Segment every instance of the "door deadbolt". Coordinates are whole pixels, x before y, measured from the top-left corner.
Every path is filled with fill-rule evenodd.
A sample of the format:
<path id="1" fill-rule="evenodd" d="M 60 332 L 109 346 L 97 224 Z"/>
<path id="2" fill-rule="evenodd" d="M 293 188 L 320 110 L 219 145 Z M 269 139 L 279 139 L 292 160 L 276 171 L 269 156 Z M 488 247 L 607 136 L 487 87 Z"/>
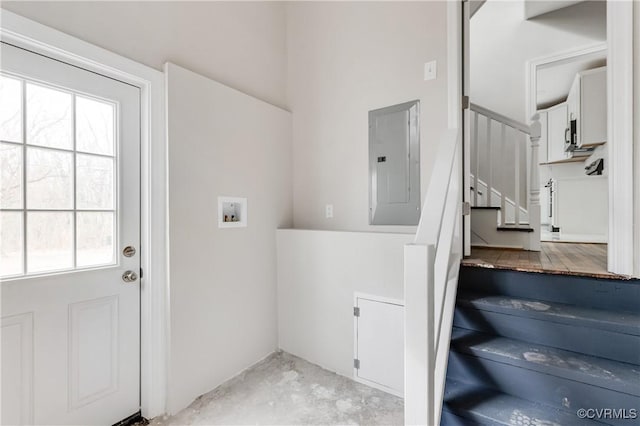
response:
<path id="1" fill-rule="evenodd" d="M 136 254 L 136 250 L 135 247 L 131 246 L 128 246 L 123 249 L 123 255 L 126 257 L 131 257 L 135 255 Z"/>
<path id="2" fill-rule="evenodd" d="M 138 278 L 136 273 L 130 270 L 127 271 L 122 274 L 122 280 L 125 282 L 129 283 L 131 282 L 135 282 L 137 279 Z"/>

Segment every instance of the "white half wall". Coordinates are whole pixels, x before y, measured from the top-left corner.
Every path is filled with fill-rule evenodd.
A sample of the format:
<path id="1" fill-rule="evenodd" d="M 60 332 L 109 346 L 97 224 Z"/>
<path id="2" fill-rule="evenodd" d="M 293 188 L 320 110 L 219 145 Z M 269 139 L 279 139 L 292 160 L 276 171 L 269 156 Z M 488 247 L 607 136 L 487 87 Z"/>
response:
<path id="1" fill-rule="evenodd" d="M 294 222 L 296 228 L 380 232 L 415 232 L 415 227 L 369 226 L 369 202 L 368 111 L 413 100 L 420 99 L 420 135 L 421 191 L 426 191 L 438 146 L 448 125 L 447 92 L 447 2 L 443 1 L 417 2 L 287 2 L 287 51 L 288 57 L 287 102 L 293 114 L 294 178 Z M 424 81 L 424 63 L 437 59 L 437 79 Z M 325 218 L 325 204 L 333 204 L 333 219 Z"/>
<path id="2" fill-rule="evenodd" d="M 353 377 L 354 338 L 353 317 L 354 291 L 394 299 L 404 299 L 404 245 L 413 241 L 413 235 L 385 233 L 368 233 L 283 229 L 277 231 L 278 263 L 278 347 L 344 376 Z"/>
<path id="3" fill-rule="evenodd" d="M 165 66 L 168 103 L 170 278 L 170 350 L 168 398 L 168 411 L 174 413 L 188 405 L 196 397 L 209 391 L 277 349 L 276 264 L 276 228 L 292 225 L 291 170 L 291 114 L 283 110 L 173 64 Z M 217 228 L 217 196 L 235 196 L 248 198 L 248 223 L 246 228 Z"/>

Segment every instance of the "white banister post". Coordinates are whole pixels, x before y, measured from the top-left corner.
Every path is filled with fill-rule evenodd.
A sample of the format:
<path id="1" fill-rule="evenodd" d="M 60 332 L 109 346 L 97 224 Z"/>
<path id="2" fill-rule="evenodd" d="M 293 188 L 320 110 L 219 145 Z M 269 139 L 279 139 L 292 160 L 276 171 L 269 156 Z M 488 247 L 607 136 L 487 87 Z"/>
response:
<path id="1" fill-rule="evenodd" d="M 514 166 L 515 170 L 514 177 L 515 184 L 514 186 L 515 190 L 514 195 L 514 225 L 516 228 L 520 226 L 520 212 L 521 206 L 520 193 L 521 195 L 520 186 L 520 176 L 521 172 L 520 155 L 520 149 L 521 139 L 516 137 L 514 147 Z M 525 150 L 526 148 L 526 139 L 525 141 Z"/>
<path id="2" fill-rule="evenodd" d="M 475 151 L 474 166 L 474 196 L 473 201 L 474 199 L 473 207 L 479 207 L 480 205 L 478 200 L 479 186 L 478 179 L 479 181 L 479 153 L 478 128 L 478 113 L 474 112 L 473 138 L 471 141 Z"/>
<path id="3" fill-rule="evenodd" d="M 500 208 L 501 206 L 500 215 L 500 226 L 504 226 L 506 222 L 506 181 L 505 183 L 506 177 L 505 169 L 503 166 L 500 175 L 500 189 L 501 193 Z M 506 125 L 502 122 L 501 129 L 501 143 L 500 147 L 501 157 L 500 159 L 503 165 L 507 160 L 505 155 L 506 149 Z"/>
<path id="4" fill-rule="evenodd" d="M 530 240 L 529 249 L 533 251 L 540 251 L 540 235 L 541 231 L 540 204 L 540 189 L 539 166 L 539 146 L 541 135 L 541 126 L 539 114 L 535 114 L 532 118 L 530 137 L 531 145 L 531 158 L 529 183 L 530 181 L 528 210 L 529 216 L 529 223 L 535 232 L 530 233 Z"/>
<path id="5" fill-rule="evenodd" d="M 487 176 L 487 183 L 485 203 L 486 207 L 491 207 L 492 194 L 493 188 L 493 178 L 492 155 L 492 138 L 491 134 L 492 120 L 487 116 L 487 131 L 486 135 L 487 145 L 487 161 L 488 165 Z"/>
<path id="6" fill-rule="evenodd" d="M 410 244 L 404 246 L 404 261 L 405 329 L 404 414 L 404 425 L 432 425 L 434 420 L 434 367 L 435 363 L 434 320 L 434 282 L 435 246 Z"/>

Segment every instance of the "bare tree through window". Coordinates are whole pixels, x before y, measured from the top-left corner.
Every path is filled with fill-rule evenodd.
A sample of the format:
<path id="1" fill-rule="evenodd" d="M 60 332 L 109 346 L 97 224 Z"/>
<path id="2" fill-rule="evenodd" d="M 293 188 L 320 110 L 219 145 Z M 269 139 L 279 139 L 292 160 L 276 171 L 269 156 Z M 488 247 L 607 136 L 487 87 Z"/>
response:
<path id="1" fill-rule="evenodd" d="M 65 89 L 46 86 L 11 76 L 1 75 L 0 83 L 0 276 L 9 276 L 110 264 L 114 261 L 116 227 L 116 171 L 115 142 L 117 110 L 113 103 L 74 93 Z"/>

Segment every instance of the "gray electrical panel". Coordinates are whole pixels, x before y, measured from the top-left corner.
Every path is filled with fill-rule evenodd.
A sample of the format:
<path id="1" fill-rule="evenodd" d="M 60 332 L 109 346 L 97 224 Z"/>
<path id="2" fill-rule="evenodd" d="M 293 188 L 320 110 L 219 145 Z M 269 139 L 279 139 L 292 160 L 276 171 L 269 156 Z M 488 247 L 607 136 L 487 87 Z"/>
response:
<path id="1" fill-rule="evenodd" d="M 417 225 L 420 217 L 419 120 L 419 102 L 418 100 L 375 110 L 369 112 L 369 145 L 370 209 L 369 222 L 373 225 Z"/>

